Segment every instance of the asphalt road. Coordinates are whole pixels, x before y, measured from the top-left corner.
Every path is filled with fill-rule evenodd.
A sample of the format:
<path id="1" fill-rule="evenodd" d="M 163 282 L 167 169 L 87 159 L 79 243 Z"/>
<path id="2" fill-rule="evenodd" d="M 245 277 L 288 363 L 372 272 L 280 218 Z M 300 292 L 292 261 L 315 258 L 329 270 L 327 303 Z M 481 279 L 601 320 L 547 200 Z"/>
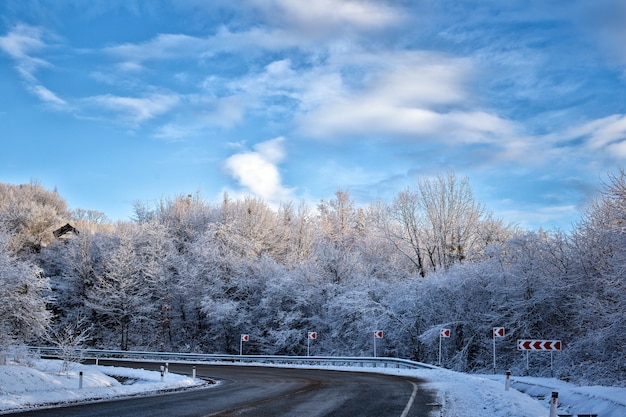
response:
<path id="1" fill-rule="evenodd" d="M 314 417 L 370 416 L 377 417 L 439 417 L 439 411 L 432 393 L 420 388 L 421 381 L 417 379 L 369 373 L 318 370 L 218 365 L 196 365 L 197 376 L 219 380 L 219 384 L 210 388 L 126 399 L 20 413 L 14 414 L 23 417 L 39 416 L 54 417 L 113 417 L 117 416 L 150 417 L 207 417 L 211 416 L 272 417 L 301 416 Z M 192 365 L 170 364 L 169 371 L 190 375 Z M 126 362 L 115 366 L 133 366 L 157 370 L 160 364 L 134 364 Z M 101 361 L 102 365 L 114 363 Z"/>

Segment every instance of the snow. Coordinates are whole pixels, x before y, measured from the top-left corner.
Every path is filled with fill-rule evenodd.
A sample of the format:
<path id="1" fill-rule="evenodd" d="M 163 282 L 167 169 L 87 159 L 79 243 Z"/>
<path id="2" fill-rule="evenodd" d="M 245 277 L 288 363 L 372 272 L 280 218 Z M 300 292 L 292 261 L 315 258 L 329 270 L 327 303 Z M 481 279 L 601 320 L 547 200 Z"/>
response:
<path id="1" fill-rule="evenodd" d="M 366 368 L 330 367 L 334 370 L 344 370 L 374 372 L 420 378 L 426 381 L 425 387 L 436 393 L 437 402 L 442 405 L 442 417 L 488 416 L 495 417 L 548 417 L 552 391 L 558 392 L 559 405 L 558 414 L 570 415 L 587 414 L 596 414 L 600 417 L 626 417 L 626 388 L 606 387 L 581 387 L 551 378 L 511 377 L 510 389 L 505 391 L 505 375 L 469 375 L 438 368 L 414 370 L 383 368 Z M 132 395 L 148 394 L 168 390 L 203 386 L 204 381 L 167 372 L 162 383 L 160 372 L 118 367 L 74 364 L 67 374 L 60 375 L 62 361 L 40 360 L 30 367 L 14 364 L 0 366 L 0 414 L 18 410 L 78 402 L 102 400 Z M 79 374 L 83 371 L 83 388 L 79 389 Z M 119 379 L 131 381 L 122 384 Z"/>
<path id="2" fill-rule="evenodd" d="M 153 393 L 168 390 L 195 387 L 204 385 L 205 381 L 167 372 L 162 381 L 160 372 L 138 369 L 93 365 L 72 364 L 70 371 L 61 374 L 62 360 L 40 360 L 34 362 L 31 367 L 11 363 L 0 367 L 0 414 L 20 410 L 79 402 L 105 400 L 119 397 Z M 83 372 L 83 388 L 79 388 L 80 372 Z"/>

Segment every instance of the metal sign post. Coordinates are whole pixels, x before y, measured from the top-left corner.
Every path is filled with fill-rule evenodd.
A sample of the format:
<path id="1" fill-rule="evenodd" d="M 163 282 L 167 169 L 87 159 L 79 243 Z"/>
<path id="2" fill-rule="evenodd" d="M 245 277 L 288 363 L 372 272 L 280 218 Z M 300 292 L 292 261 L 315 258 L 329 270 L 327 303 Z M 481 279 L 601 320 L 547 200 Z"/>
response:
<path id="1" fill-rule="evenodd" d="M 527 375 L 529 372 L 529 355 L 530 351 L 550 351 L 551 355 L 551 373 L 554 374 L 553 367 L 552 355 L 554 351 L 560 351 L 562 348 L 562 342 L 559 340 L 517 340 L 517 346 L 518 350 L 522 351 L 526 351 L 527 355 L 526 362 L 526 367 Z"/>
<path id="2" fill-rule="evenodd" d="M 494 327 L 493 330 L 493 373 L 495 376 L 496 372 L 496 338 L 499 337 L 504 337 L 505 335 L 505 328 L 503 327 Z"/>
<path id="3" fill-rule="evenodd" d="M 383 331 L 381 330 L 378 330 L 374 331 L 374 357 L 377 357 L 376 344 L 376 339 L 380 339 L 383 338 Z"/>
<path id="4" fill-rule="evenodd" d="M 242 354 L 243 342 L 248 342 L 249 340 L 249 335 L 247 334 L 241 334 L 240 341 L 240 353 L 239 351 L 240 357 Z"/>
<path id="5" fill-rule="evenodd" d="M 440 331 L 439 344 L 439 348 L 438 363 L 440 367 L 442 364 L 442 340 L 445 336 L 445 338 L 449 338 L 451 333 L 450 329 L 441 329 Z"/>
<path id="6" fill-rule="evenodd" d="M 317 333 L 313 331 L 309 331 L 307 337 L 307 356 L 310 356 L 310 341 L 312 340 L 316 340 L 317 336 Z"/>

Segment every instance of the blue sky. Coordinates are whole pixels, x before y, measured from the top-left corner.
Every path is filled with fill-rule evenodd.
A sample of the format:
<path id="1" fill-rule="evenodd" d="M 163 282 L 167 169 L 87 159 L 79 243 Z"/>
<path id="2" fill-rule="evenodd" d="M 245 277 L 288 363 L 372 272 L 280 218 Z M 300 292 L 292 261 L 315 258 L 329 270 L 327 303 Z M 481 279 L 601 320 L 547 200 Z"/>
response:
<path id="1" fill-rule="evenodd" d="M 626 2 L 618 0 L 388 0 L 239 0 L 104 1 L 57 0 L 2 0 L 0 12 L 0 181 L 18 184 L 35 180 L 65 197 L 70 207 L 104 211 L 111 219 L 130 220 L 135 201 L 155 204 L 160 198 L 199 193 L 206 201 L 219 201 L 225 190 L 233 196 L 252 194 L 271 202 L 330 199 L 338 189 L 348 190 L 359 205 L 379 199 L 387 201 L 420 178 L 450 172 L 469 179 L 476 197 L 496 216 L 524 227 L 569 228 L 609 174 L 622 168 L 626 154 Z"/>

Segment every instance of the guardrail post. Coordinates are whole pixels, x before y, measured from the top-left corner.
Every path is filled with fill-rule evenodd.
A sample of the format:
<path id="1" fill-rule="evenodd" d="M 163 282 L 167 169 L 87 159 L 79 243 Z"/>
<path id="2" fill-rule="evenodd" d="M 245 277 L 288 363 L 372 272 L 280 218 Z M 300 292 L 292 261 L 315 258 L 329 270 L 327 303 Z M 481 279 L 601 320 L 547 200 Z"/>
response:
<path id="1" fill-rule="evenodd" d="M 80 371 L 79 374 L 79 389 L 82 389 L 83 387 L 83 371 Z"/>
<path id="2" fill-rule="evenodd" d="M 509 391 L 510 383 L 510 381 L 511 371 L 506 371 L 505 391 Z"/>
<path id="3" fill-rule="evenodd" d="M 552 392 L 552 395 L 550 403 L 550 412 L 549 417 L 557 417 L 558 397 L 558 392 Z"/>

